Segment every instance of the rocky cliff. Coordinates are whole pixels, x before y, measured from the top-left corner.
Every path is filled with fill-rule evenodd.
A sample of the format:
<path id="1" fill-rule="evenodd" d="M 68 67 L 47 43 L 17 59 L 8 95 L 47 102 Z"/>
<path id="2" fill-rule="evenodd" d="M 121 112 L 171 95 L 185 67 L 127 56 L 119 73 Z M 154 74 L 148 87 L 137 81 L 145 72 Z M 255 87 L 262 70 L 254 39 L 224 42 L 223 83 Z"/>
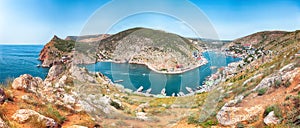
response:
<path id="1" fill-rule="evenodd" d="M 55 63 L 63 63 L 63 61 L 66 61 L 70 59 L 67 59 L 72 57 L 72 51 L 74 50 L 75 42 L 76 41 L 70 40 L 64 40 L 59 38 L 55 35 L 44 47 L 41 51 L 39 57 L 39 59 L 42 63 L 42 67 L 50 67 Z"/>

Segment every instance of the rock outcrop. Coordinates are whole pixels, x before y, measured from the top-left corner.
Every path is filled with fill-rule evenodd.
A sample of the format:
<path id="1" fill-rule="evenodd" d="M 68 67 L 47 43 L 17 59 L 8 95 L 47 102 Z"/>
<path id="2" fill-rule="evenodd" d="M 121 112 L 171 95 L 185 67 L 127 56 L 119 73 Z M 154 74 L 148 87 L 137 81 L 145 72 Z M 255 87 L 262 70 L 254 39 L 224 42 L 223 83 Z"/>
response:
<path id="1" fill-rule="evenodd" d="M 251 107 L 242 107 L 234 106 L 243 99 L 243 96 L 238 96 L 233 100 L 232 100 L 225 104 L 217 114 L 217 116 L 216 116 L 219 123 L 223 125 L 228 126 L 234 125 L 240 122 L 247 121 L 249 122 L 254 120 L 264 111 L 263 107 L 259 105 Z"/>
<path id="2" fill-rule="evenodd" d="M 265 120 L 263 120 L 266 125 L 269 125 L 276 124 L 280 123 L 280 120 L 275 116 L 274 111 L 272 111 L 263 119 Z"/>
<path id="3" fill-rule="evenodd" d="M 37 88 L 42 85 L 43 81 L 41 78 L 37 77 L 32 77 L 32 76 L 28 74 L 23 74 L 25 75 L 22 75 L 14 80 L 12 84 L 12 88 L 15 89 L 19 90 L 23 90 L 36 93 L 37 92 Z"/>
<path id="4" fill-rule="evenodd" d="M 0 104 L 3 104 L 7 98 L 7 97 L 3 89 L 1 87 L 0 90 Z"/>
<path id="5" fill-rule="evenodd" d="M 9 128 L 9 127 L 1 117 L 0 120 L 0 128 Z"/>
<path id="6" fill-rule="evenodd" d="M 30 119 L 35 119 L 35 117 L 37 121 L 41 122 L 45 122 L 45 125 L 48 127 L 56 127 L 59 125 L 53 120 L 55 119 L 50 118 L 40 114 L 37 112 L 33 110 L 27 109 L 19 109 L 21 110 L 17 110 L 15 114 L 13 114 L 12 118 L 19 123 L 24 123 Z"/>

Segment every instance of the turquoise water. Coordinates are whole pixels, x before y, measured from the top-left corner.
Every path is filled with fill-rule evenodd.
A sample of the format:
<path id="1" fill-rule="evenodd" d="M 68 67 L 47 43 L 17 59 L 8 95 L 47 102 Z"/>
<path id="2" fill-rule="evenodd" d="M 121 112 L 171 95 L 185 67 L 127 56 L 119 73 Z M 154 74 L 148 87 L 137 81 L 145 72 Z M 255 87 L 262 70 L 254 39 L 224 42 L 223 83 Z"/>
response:
<path id="1" fill-rule="evenodd" d="M 102 73 L 114 81 L 119 80 L 123 80 L 123 82 L 119 82 L 125 87 L 130 89 L 135 90 L 141 86 L 143 86 L 145 90 L 152 87 L 152 94 L 159 94 L 162 89 L 166 88 L 167 95 L 171 95 L 173 93 L 177 93 L 180 91 L 187 93 L 186 87 L 196 88 L 202 84 L 206 77 L 217 71 L 217 68 L 210 69 L 211 66 L 219 67 L 226 66 L 232 62 L 238 61 L 241 59 L 225 56 L 222 54 L 214 52 L 206 52 L 202 55 L 207 59 L 209 63 L 200 67 L 184 73 L 180 74 L 172 75 L 168 75 L 156 73 L 152 71 L 143 65 L 131 64 L 120 64 L 108 62 L 101 62 L 94 64 L 88 65 L 84 65 L 92 72 L 98 71 Z M 3 83 L 8 78 L 15 78 L 23 74 L 30 74 L 35 77 L 45 78 L 48 72 L 49 68 L 39 68 L 35 66 L 41 62 L 37 60 L 39 53 L 43 47 L 42 45 L 0 45 L 0 82 Z"/>
<path id="2" fill-rule="evenodd" d="M 33 76 L 38 77 L 45 78 L 48 72 L 48 68 L 39 68 L 35 66 L 41 62 L 38 60 L 37 59 L 41 50 L 44 47 L 41 45 L 0 45 L 0 83 L 4 83 L 7 78 L 14 78 L 18 77 L 23 74 L 30 74 Z"/>
<path id="3" fill-rule="evenodd" d="M 177 93 L 181 91 L 185 93 L 188 92 L 185 87 L 195 88 L 202 85 L 202 83 L 205 79 L 207 77 L 216 72 L 218 67 L 227 66 L 229 63 L 239 61 L 241 58 L 234 58 L 220 53 L 214 52 L 206 52 L 202 55 L 209 60 L 207 64 L 200 67 L 184 73 L 180 74 L 175 74 L 169 75 L 157 73 L 152 71 L 143 65 L 131 64 L 125 63 L 121 64 L 109 62 L 99 62 L 95 64 L 87 65 L 83 66 L 92 72 L 100 72 L 102 73 L 114 81 L 119 80 L 123 80 L 123 82 L 119 82 L 125 87 L 133 90 L 137 90 L 140 86 L 144 86 L 144 91 L 150 88 L 152 89 L 151 94 L 159 94 L 163 88 L 166 88 L 167 95 L 172 95 L 172 93 Z M 212 66 L 217 68 L 211 68 Z"/>

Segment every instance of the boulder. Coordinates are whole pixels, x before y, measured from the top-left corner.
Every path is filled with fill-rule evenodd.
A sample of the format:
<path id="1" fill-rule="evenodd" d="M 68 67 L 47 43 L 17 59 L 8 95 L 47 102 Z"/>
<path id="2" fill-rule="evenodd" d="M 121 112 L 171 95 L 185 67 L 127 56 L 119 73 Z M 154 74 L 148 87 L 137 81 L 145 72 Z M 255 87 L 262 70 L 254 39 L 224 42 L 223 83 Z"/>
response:
<path id="1" fill-rule="evenodd" d="M 51 81 L 57 78 L 65 69 L 63 65 L 53 65 L 49 70 L 46 80 L 50 80 Z"/>
<path id="2" fill-rule="evenodd" d="M 76 125 L 72 125 L 72 126 L 65 127 L 68 128 L 89 128 L 85 126 Z"/>
<path id="3" fill-rule="evenodd" d="M 20 90 L 24 90 L 28 91 L 35 92 L 37 91 L 37 87 L 40 85 L 42 85 L 43 81 L 41 78 L 37 77 L 32 77 L 32 76 L 28 74 L 23 74 L 25 75 L 22 75 L 14 80 L 12 84 L 12 88 L 15 89 Z"/>
<path id="4" fill-rule="evenodd" d="M 7 97 L 3 89 L 1 87 L 0 90 L 0 104 L 3 104 L 7 98 Z"/>
<path id="5" fill-rule="evenodd" d="M 148 120 L 148 117 L 146 115 L 148 114 L 144 112 L 139 112 L 137 113 L 136 114 L 137 119 L 142 120 Z"/>
<path id="6" fill-rule="evenodd" d="M 20 109 L 18 110 L 17 110 L 15 114 L 13 114 L 12 118 L 19 123 L 24 123 L 30 119 L 30 118 L 35 117 L 36 117 L 38 121 L 42 121 L 46 123 L 44 124 L 49 127 L 56 127 L 59 125 L 53 120 L 55 119 L 50 118 L 40 114 L 37 112 L 33 110 L 27 109 Z"/>
<path id="7" fill-rule="evenodd" d="M 9 127 L 1 117 L 0 120 L 0 128 L 9 128 Z"/>
<path id="8" fill-rule="evenodd" d="M 231 126 L 236 124 L 239 122 L 247 121 L 250 122 L 257 119 L 257 116 L 263 112 L 263 107 L 259 106 L 247 107 L 231 107 L 223 106 L 219 112 L 217 114 L 217 116 L 216 116 L 219 123 L 226 126 Z"/>
<path id="9" fill-rule="evenodd" d="M 237 124 L 238 122 L 249 121 L 253 121 L 258 115 L 264 111 L 263 107 L 258 105 L 257 106 L 247 107 L 236 107 L 236 104 L 244 98 L 242 95 L 238 95 L 240 96 L 236 96 L 235 99 L 231 100 L 225 104 L 217 114 L 216 116 L 219 123 L 226 126 L 231 126 Z"/>
<path id="10" fill-rule="evenodd" d="M 264 123 L 267 125 L 276 124 L 280 123 L 280 120 L 275 116 L 274 111 L 271 111 L 264 119 Z"/>

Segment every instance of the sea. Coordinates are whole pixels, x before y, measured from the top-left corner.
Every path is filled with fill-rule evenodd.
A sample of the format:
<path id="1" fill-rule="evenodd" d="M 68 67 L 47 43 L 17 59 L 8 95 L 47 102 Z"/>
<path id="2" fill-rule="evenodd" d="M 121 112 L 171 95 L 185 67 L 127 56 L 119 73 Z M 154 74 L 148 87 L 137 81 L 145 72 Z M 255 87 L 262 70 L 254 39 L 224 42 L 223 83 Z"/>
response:
<path id="1" fill-rule="evenodd" d="M 216 72 L 217 72 L 217 69 L 223 66 L 227 66 L 229 63 L 234 62 L 241 60 L 240 58 L 235 58 L 230 56 L 226 56 L 219 52 L 210 51 L 208 52 L 204 52 L 203 55 L 208 61 L 208 63 L 204 65 L 189 71 L 179 74 L 163 74 L 152 71 L 145 65 L 123 63 L 123 64 L 118 63 L 106 62 L 99 62 L 95 64 L 83 65 L 79 66 L 85 67 L 91 72 L 100 72 L 112 80 L 112 82 L 118 82 L 125 87 L 134 91 L 143 86 L 144 92 L 151 87 L 151 94 L 160 94 L 161 90 L 165 87 L 167 95 L 172 95 L 172 93 L 176 93 L 180 92 L 188 93 L 186 86 L 194 89 L 202 85 L 206 78 Z M 43 47 L 43 45 L 0 45 L 0 83 L 5 83 L 8 79 L 12 79 L 18 77 L 23 74 L 29 74 L 35 77 L 40 77 L 44 79 L 47 75 L 49 68 L 36 67 L 37 65 L 42 63 L 38 60 L 39 54 Z"/>
<path id="2" fill-rule="evenodd" d="M 47 75 L 49 69 L 47 68 L 40 68 L 36 66 L 41 63 L 38 59 L 40 51 L 42 50 L 43 46 L 44 45 L 0 45 L 0 83 L 6 83 L 7 80 L 12 79 L 18 77 L 23 74 L 29 74 L 35 77 L 40 77 L 44 79 Z"/>
<path id="3" fill-rule="evenodd" d="M 117 82 L 125 87 L 134 91 L 135 91 L 142 86 L 145 93 L 147 89 L 151 88 L 151 94 L 160 94 L 162 89 L 165 88 L 167 96 L 181 92 L 188 93 L 187 87 L 194 89 L 202 85 L 206 78 L 212 74 L 217 72 L 218 68 L 226 66 L 230 63 L 239 61 L 242 59 L 229 56 L 227 56 L 220 52 L 210 51 L 202 53 L 203 55 L 208 61 L 208 63 L 204 65 L 189 71 L 179 74 L 165 74 L 157 73 L 151 70 L 145 65 L 134 64 L 122 63 L 124 64 L 109 62 L 99 62 L 95 64 L 85 65 L 80 66 L 87 68 L 91 72 L 100 72 L 112 80 L 112 82 Z"/>

